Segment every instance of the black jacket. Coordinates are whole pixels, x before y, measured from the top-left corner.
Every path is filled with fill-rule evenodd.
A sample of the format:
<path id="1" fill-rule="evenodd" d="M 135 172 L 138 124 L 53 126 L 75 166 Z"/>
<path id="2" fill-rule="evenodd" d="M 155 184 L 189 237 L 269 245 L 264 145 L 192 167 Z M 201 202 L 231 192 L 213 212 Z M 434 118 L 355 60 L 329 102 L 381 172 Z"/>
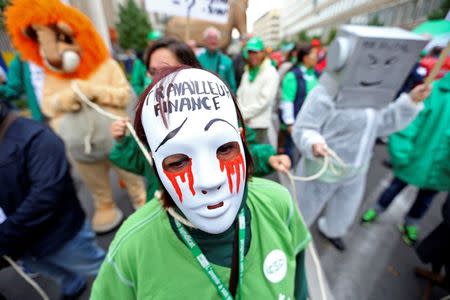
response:
<path id="1" fill-rule="evenodd" d="M 445 202 L 443 207 L 442 209 L 443 221 L 448 227 L 450 230 L 450 191 L 447 196 L 446 202 Z"/>
<path id="2" fill-rule="evenodd" d="M 79 232 L 85 220 L 85 215 L 79 203 L 70 173 L 70 166 L 66 157 L 63 141 L 45 125 L 25 118 L 18 118 L 9 127 L 0 143 L 0 206 L 8 218 L 0 226 L 0 255 L 9 255 L 17 258 L 26 253 L 37 257 L 48 255 L 56 251 Z M 0 125 L 4 117 L 0 112 Z"/>

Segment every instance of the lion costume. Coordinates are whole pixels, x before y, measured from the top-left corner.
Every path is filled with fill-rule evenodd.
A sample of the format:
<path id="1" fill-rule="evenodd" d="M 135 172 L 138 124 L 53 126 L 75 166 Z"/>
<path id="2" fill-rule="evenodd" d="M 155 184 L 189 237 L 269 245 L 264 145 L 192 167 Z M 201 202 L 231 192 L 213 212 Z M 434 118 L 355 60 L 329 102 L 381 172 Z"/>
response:
<path id="1" fill-rule="evenodd" d="M 113 200 L 109 176 L 110 165 L 107 154 L 95 157 L 89 156 L 90 150 L 86 152 L 87 159 L 82 159 L 72 151 L 66 136 L 82 130 L 85 122 L 81 121 L 73 126 L 62 126 L 67 115 L 74 121 L 88 108 L 80 102 L 71 85 L 74 80 L 81 91 L 88 97 L 106 110 L 121 116 L 126 116 L 126 107 L 131 98 L 131 89 L 120 67 L 110 56 L 108 50 L 88 18 L 76 9 L 62 3 L 58 0 L 14 0 L 6 12 L 6 24 L 14 44 L 24 59 L 34 62 L 45 70 L 45 77 L 41 107 L 43 113 L 50 120 L 50 124 L 65 140 L 70 156 L 82 178 L 93 196 L 95 204 L 95 213 L 91 224 L 95 232 L 106 232 L 116 227 L 122 219 L 122 213 L 116 206 Z M 130 173 L 117 169 L 120 177 L 124 180 L 135 207 L 143 206 L 146 198 L 144 184 L 140 178 Z M 111 145 L 112 139 L 109 131 L 100 133 Z M 99 114 L 87 121 L 102 119 Z M 102 151 L 107 152 L 104 145 Z"/>

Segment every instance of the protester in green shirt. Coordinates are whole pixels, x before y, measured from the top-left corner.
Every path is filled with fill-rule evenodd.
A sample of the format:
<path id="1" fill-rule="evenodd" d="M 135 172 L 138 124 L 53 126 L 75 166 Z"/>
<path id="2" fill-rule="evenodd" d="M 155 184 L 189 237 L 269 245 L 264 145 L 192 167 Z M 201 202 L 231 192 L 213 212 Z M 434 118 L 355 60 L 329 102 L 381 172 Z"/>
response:
<path id="1" fill-rule="evenodd" d="M 267 57 L 265 46 L 261 37 L 252 37 L 247 42 L 245 50 L 248 56 L 246 69 L 242 77 L 240 85 L 237 92 L 237 96 L 241 111 L 247 125 L 256 131 L 257 139 L 258 143 L 267 143 L 268 139 L 268 132 L 272 125 L 271 116 L 279 83 L 279 77 L 277 71 L 272 65 Z"/>
<path id="2" fill-rule="evenodd" d="M 40 99 L 42 95 L 42 90 L 44 78 L 44 73 L 38 66 L 23 60 L 17 53 L 11 62 L 7 74 L 7 82 L 1 85 L 0 86 L 0 96 L 2 100 L 9 101 L 18 100 L 25 92 L 28 106 L 30 110 L 32 118 L 37 121 L 44 121 L 45 118 L 40 109 Z"/>
<path id="3" fill-rule="evenodd" d="M 221 33 L 216 27 L 210 27 L 205 30 L 203 35 L 206 48 L 198 57 L 198 59 L 203 68 L 219 75 L 220 78 L 226 82 L 229 86 L 233 93 L 236 93 L 237 88 L 236 83 L 232 60 L 219 49 L 219 44 Z"/>
<path id="4" fill-rule="evenodd" d="M 434 82 L 430 96 L 424 102 L 424 108 L 408 127 L 390 136 L 388 147 L 393 167 L 393 178 L 390 185 L 384 190 L 375 204 L 362 215 L 362 222 L 368 224 L 373 222 L 387 209 L 398 194 L 408 185 L 416 186 L 418 191 L 415 201 L 404 218 L 402 229 L 403 240 L 409 245 L 415 245 L 419 238 L 420 220 L 426 213 L 435 196 L 441 191 L 446 192 L 450 191 L 450 72 L 442 78 Z"/>
<path id="5" fill-rule="evenodd" d="M 243 139 L 243 118 L 239 111 L 233 95 L 222 81 L 211 73 L 198 69 L 180 67 L 166 71 L 160 78 L 156 75 L 146 98 L 141 98 L 136 111 L 135 127 L 139 136 L 151 151 L 157 175 L 162 184 L 163 192 L 157 201 L 152 201 L 136 212 L 124 223 L 110 246 L 108 255 L 93 285 L 91 299 L 304 299 L 308 297 L 304 265 L 304 250 L 311 238 L 297 208 L 286 189 L 275 182 L 251 177 L 252 164 L 250 155 Z M 168 105 L 175 105 L 180 95 L 175 93 L 189 93 L 194 99 L 200 96 L 206 100 L 195 109 L 179 105 L 177 110 L 164 110 L 163 100 Z M 211 87 L 206 90 L 196 89 L 203 82 L 209 82 Z M 204 92 L 216 95 L 206 97 Z M 185 85 L 192 82 L 191 90 Z"/>
<path id="6" fill-rule="evenodd" d="M 140 95 L 151 82 L 151 78 L 147 72 L 147 68 L 141 58 L 137 57 L 136 57 L 133 64 L 133 68 L 132 70 L 130 82 L 136 95 Z"/>
<path id="7" fill-rule="evenodd" d="M 291 136 L 292 125 L 294 124 L 297 115 L 301 108 L 306 97 L 309 93 L 316 85 L 318 81 L 318 75 L 314 69 L 317 62 L 317 50 L 309 44 L 301 44 L 297 46 L 297 64 L 292 67 L 290 71 L 286 74 L 282 80 L 281 88 L 280 111 L 281 122 L 279 135 L 283 138 L 279 138 L 278 152 L 288 154 L 292 161 L 296 160 L 294 151 L 295 149 Z"/>
<path id="8" fill-rule="evenodd" d="M 130 81 L 135 93 L 139 96 L 151 82 L 151 75 L 150 77 L 147 70 L 147 66 L 144 62 L 144 58 L 143 60 L 139 55 L 134 62 Z M 158 31 L 152 31 L 147 34 L 148 47 L 150 47 L 153 42 L 161 38 L 162 34 Z M 145 53 L 140 56 L 145 57 Z"/>
<path id="9" fill-rule="evenodd" d="M 147 202 L 153 198 L 155 193 L 159 188 L 159 183 L 152 168 L 148 163 L 132 136 L 126 135 L 126 120 L 113 122 L 111 130 L 113 136 L 116 141 L 109 158 L 113 164 L 125 170 L 145 177 L 147 184 Z M 154 43 L 148 50 L 147 57 L 148 64 L 152 73 L 163 67 L 180 65 L 182 64 L 200 68 L 200 65 L 191 49 L 185 44 L 173 38 L 164 38 Z M 255 164 L 255 176 L 265 176 L 274 171 L 286 172 L 290 167 L 291 163 L 288 157 L 284 155 L 276 155 L 276 152 L 270 144 L 258 144 L 256 141 L 256 133 L 247 127 L 246 136 L 246 140 Z"/>

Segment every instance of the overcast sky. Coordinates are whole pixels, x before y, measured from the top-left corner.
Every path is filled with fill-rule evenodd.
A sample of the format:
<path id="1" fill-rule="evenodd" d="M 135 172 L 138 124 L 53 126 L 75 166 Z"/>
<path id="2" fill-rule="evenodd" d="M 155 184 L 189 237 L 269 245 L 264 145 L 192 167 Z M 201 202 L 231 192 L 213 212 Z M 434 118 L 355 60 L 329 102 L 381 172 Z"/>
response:
<path id="1" fill-rule="evenodd" d="M 274 8 L 279 8 L 281 5 L 282 0 L 249 0 L 249 5 L 247 11 L 247 26 L 248 32 L 251 32 L 253 28 L 253 23 L 266 12 Z"/>

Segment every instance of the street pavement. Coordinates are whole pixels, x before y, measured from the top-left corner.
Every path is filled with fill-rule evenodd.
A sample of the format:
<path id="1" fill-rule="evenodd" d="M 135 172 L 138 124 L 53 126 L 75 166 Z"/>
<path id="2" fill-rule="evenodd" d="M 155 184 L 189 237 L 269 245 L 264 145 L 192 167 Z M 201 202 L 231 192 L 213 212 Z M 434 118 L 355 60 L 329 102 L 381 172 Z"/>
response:
<path id="1" fill-rule="evenodd" d="M 426 285 L 425 281 L 414 276 L 413 268 L 421 264 L 414 251 L 403 242 L 398 227 L 415 198 L 416 189 L 409 187 L 399 194 L 385 214 L 374 224 L 367 226 L 359 225 L 359 219 L 355 221 L 348 235 L 345 239 L 347 250 L 342 253 L 338 251 L 319 235 L 315 224 L 311 230 L 333 297 L 337 300 L 377 300 L 381 299 L 390 300 L 409 300 L 422 299 L 422 295 Z M 389 184 L 392 177 L 388 169 L 381 164 L 388 156 L 384 146 L 376 146 L 367 181 L 366 193 L 358 217 L 375 202 L 380 194 Z M 427 235 L 442 219 L 440 210 L 446 195 L 442 192 L 434 200 L 428 212 L 420 223 L 421 229 L 421 238 Z M 432 299 L 440 299 L 449 294 L 439 288 L 434 288 Z"/>
<path id="2" fill-rule="evenodd" d="M 407 188 L 396 198 L 392 206 L 376 223 L 369 226 L 361 226 L 358 221 L 353 224 L 349 234 L 345 239 L 348 248 L 344 253 L 339 252 L 318 234 L 315 224 L 311 229 L 312 234 L 329 287 L 327 300 L 333 299 L 338 300 L 420 300 L 427 283 L 422 279 L 416 278 L 413 272 L 414 267 L 421 264 L 412 248 L 408 247 L 403 243 L 397 227 L 414 199 L 416 192 L 415 188 Z M 363 203 L 360 209 L 360 213 L 374 203 L 382 190 L 388 185 L 391 178 L 389 170 L 382 166 L 382 161 L 388 157 L 384 146 L 376 146 L 367 181 L 367 188 Z M 9 300 L 36 300 L 41 298 L 11 267 L 0 271 L 0 292 Z M 432 204 L 429 211 L 421 222 L 421 233 L 422 237 L 432 230 L 441 220 L 440 210 L 446 195 L 441 193 L 436 198 Z M 114 194 L 115 200 L 126 215 L 131 214 L 133 210 L 126 192 L 118 187 L 116 175 L 112 174 L 111 179 L 114 184 Z M 34 279 L 47 293 L 51 299 L 58 299 L 59 293 L 57 285 L 41 275 Z M 309 255 L 308 274 L 312 300 L 321 299 L 317 287 L 317 276 Z M 92 200 L 84 186 L 80 183 L 79 196 L 85 209 L 91 218 L 93 211 Z M 106 250 L 114 236 L 115 232 L 97 237 L 99 245 Z M 432 300 L 439 300 L 449 294 L 436 286 L 432 292 Z M 89 299 L 91 280 L 87 289 L 79 299 Z M 271 175 L 270 179 L 277 179 L 277 175 Z M 282 184 L 287 184 L 283 178 Z"/>

